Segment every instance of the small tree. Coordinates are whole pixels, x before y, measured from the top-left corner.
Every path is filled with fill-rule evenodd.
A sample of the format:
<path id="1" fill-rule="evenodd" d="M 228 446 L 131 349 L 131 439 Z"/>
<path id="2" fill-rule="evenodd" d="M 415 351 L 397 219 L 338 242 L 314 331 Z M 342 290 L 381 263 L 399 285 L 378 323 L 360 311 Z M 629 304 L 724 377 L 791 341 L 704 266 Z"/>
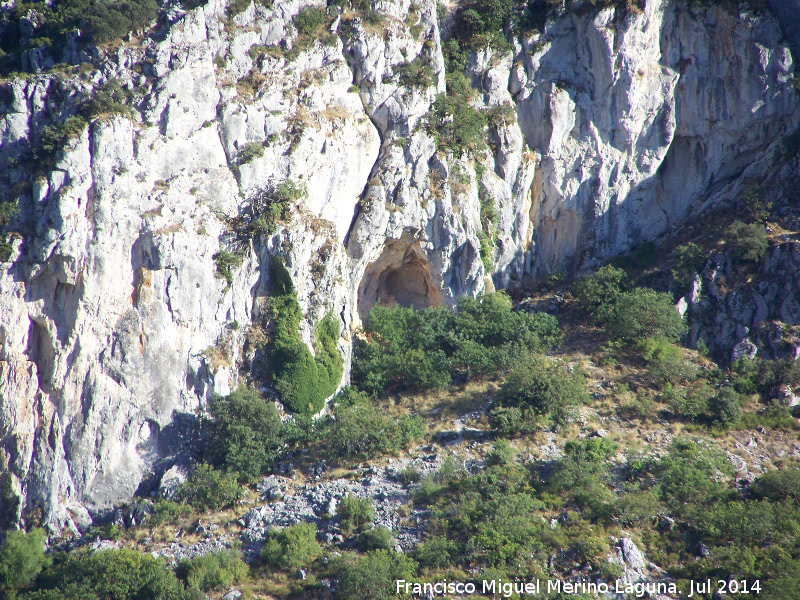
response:
<path id="1" fill-rule="evenodd" d="M 394 549 L 396 541 L 391 530 L 383 526 L 379 526 L 363 531 L 358 537 L 357 543 L 360 551 L 383 550 L 390 550 Z"/>
<path id="2" fill-rule="evenodd" d="M 579 280 L 573 285 L 572 294 L 575 298 L 578 312 L 582 315 L 589 318 L 596 324 L 601 324 L 605 321 L 607 314 L 616 303 L 622 293 L 631 288 L 630 279 L 624 271 L 611 265 L 606 265 L 597 270 L 594 274 L 585 277 Z"/>
<path id="3" fill-rule="evenodd" d="M 196 508 L 207 510 L 214 510 L 229 506 L 239 501 L 243 495 L 243 490 L 237 481 L 237 472 L 223 474 L 207 464 L 200 464 L 194 471 L 187 481 L 180 486 L 176 492 L 176 497 L 180 500 L 187 503 Z"/>
<path id="4" fill-rule="evenodd" d="M 0 549 L 0 589 L 9 594 L 13 590 L 29 584 L 51 561 L 45 554 L 45 547 L 46 535 L 42 529 L 34 529 L 29 534 L 21 530 L 7 532 L 5 541 Z"/>
<path id="5" fill-rule="evenodd" d="M 337 515 L 340 519 L 343 527 L 348 530 L 355 529 L 373 521 L 374 516 L 374 509 L 371 502 L 367 499 L 362 499 L 352 495 L 348 494 L 341 499 L 337 505 Z"/>
<path id="6" fill-rule="evenodd" d="M 687 328 L 675 306 L 671 295 L 667 293 L 660 293 L 648 288 L 637 288 L 629 292 L 625 292 L 620 295 L 609 315 L 605 319 L 606 330 L 612 338 L 629 342 L 633 342 L 646 337 L 660 337 L 674 343 L 685 333 Z"/>
<path id="7" fill-rule="evenodd" d="M 240 552 L 233 550 L 221 550 L 198 556 L 192 559 L 182 559 L 179 563 L 176 572 L 177 577 L 185 581 L 188 589 L 204 591 L 227 588 L 238 583 L 247 576 L 248 566 L 243 562 Z"/>
<path id="8" fill-rule="evenodd" d="M 270 466 L 281 441 L 281 420 L 273 403 L 266 402 L 256 391 L 242 388 L 223 398 L 217 398 L 211 402 L 210 411 L 212 418 L 206 422 L 208 437 L 206 456 L 207 460 L 227 472 L 238 472 L 242 480 L 251 480 L 263 474 Z"/>
<path id="9" fill-rule="evenodd" d="M 740 396 L 733 388 L 727 387 L 723 387 L 710 401 L 710 412 L 712 419 L 726 426 L 734 425 L 741 420 L 743 413 Z"/>
<path id="10" fill-rule="evenodd" d="M 737 221 L 727 228 L 724 236 L 726 248 L 730 248 L 731 254 L 737 259 L 744 262 L 753 261 L 758 261 L 764 254 L 767 250 L 769 245 L 767 234 L 763 226 L 758 224 L 747 224 Z"/>
<path id="11" fill-rule="evenodd" d="M 568 422 L 575 407 L 588 401 L 588 395 L 584 388 L 583 377 L 578 369 L 571 370 L 566 364 L 553 362 L 543 356 L 532 356 L 510 372 L 498 395 L 499 402 L 505 406 L 529 407 L 539 415 L 547 415 L 558 425 Z"/>
<path id="12" fill-rule="evenodd" d="M 401 579 L 408 580 L 412 579 L 416 566 L 415 562 L 403 554 L 384 550 L 378 550 L 369 553 L 365 556 L 345 555 L 337 561 L 335 568 L 339 575 L 337 589 L 337 596 L 342 600 L 390 600 L 396 597 L 396 581 Z"/>
<path id="13" fill-rule="evenodd" d="M 322 549 L 316 538 L 316 527 L 310 523 L 302 523 L 287 527 L 283 530 L 271 529 L 268 534 L 266 542 L 261 552 L 261 556 L 267 564 L 285 570 L 294 570 L 305 567 L 322 554 Z"/>

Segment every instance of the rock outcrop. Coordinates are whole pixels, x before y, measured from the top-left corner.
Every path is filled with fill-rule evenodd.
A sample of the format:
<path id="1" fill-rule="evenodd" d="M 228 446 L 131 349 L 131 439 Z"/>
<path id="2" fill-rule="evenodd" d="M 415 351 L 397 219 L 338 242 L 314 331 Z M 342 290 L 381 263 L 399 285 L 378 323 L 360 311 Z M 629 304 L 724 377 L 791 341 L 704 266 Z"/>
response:
<path id="1" fill-rule="evenodd" d="M 798 123 L 792 59 L 775 19 L 766 13 L 697 7 L 683 0 L 650 0 L 643 11 L 616 9 L 562 11 L 548 20 L 542 31 L 515 40 L 511 51 L 488 49 L 469 55 L 467 73 L 478 94 L 472 105 L 480 109 L 512 107 L 508 117 L 490 122 L 487 151 L 459 158 L 442 150 L 424 122 L 436 95 L 446 90 L 442 40 L 449 36 L 433 1 L 385 0 L 374 6 L 384 21 L 378 26 L 353 15 L 339 15 L 329 31 L 312 40 L 299 35 L 291 19 L 311 1 L 276 2 L 272 10 L 255 4 L 231 18 L 221 0 L 190 10 L 170 9 L 166 26 L 140 42 L 126 42 L 98 59 L 99 69 L 86 75 L 42 74 L 0 83 L 0 194 L 20 204 L 12 255 L 0 268 L 0 462 L 10 475 L 14 520 L 41 509 L 50 529 L 78 531 L 116 503 L 131 498 L 145 473 L 171 468 L 191 425 L 192 415 L 214 394 L 226 394 L 240 384 L 240 367 L 253 360 L 252 342 L 263 323 L 271 257 L 280 256 L 293 278 L 304 317 L 300 335 L 310 345 L 315 322 L 330 312 L 339 317 L 347 382 L 352 331 L 375 302 L 413 306 L 452 305 L 459 296 L 522 284 L 557 270 L 587 268 L 639 242 L 666 234 L 698 207 L 735 196 L 744 178 L 758 177 L 768 166 L 771 148 Z M 59 124 L 112 81 L 127 95 L 130 114 L 110 105 L 64 136 L 64 146 L 37 166 L 25 162 L 51 124 Z M 256 198 L 290 181 L 303 193 L 273 231 L 236 230 Z M 406 86 L 397 72 L 415 59 L 430 67 L 430 81 Z M 481 217 L 482 204 L 493 207 L 491 224 Z M 221 266 L 221 251 L 239 258 Z"/>

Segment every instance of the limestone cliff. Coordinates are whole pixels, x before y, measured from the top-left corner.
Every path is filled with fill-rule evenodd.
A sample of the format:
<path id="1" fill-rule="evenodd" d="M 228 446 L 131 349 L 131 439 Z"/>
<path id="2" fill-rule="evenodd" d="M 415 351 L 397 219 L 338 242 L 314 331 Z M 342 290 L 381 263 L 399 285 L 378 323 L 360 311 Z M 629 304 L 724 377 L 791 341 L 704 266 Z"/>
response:
<path id="1" fill-rule="evenodd" d="M 557 270 L 574 272 L 674 229 L 702 205 L 735 197 L 743 178 L 758 178 L 769 166 L 771 148 L 799 123 L 791 54 L 776 20 L 768 13 L 701 7 L 684 0 L 648 0 L 641 11 L 573 5 L 552 14 L 540 32 L 517 38 L 508 52 L 490 48 L 468 55 L 467 75 L 478 92 L 474 108 L 512 107 L 507 118 L 490 120 L 487 151 L 459 157 L 440 149 L 425 119 L 437 95 L 445 91 L 444 43 L 453 19 L 441 19 L 434 1 L 383 0 L 373 3 L 379 22 L 346 12 L 335 18 L 328 33 L 309 40 L 299 35 L 292 18 L 311 1 L 276 2 L 271 9 L 254 4 L 232 18 L 221 0 L 190 10 L 170 6 L 163 27 L 105 50 L 96 69 L 73 74 L 41 73 L 0 83 L 0 193 L 20 204 L 11 256 L 0 267 L 0 431 L 2 466 L 10 471 L 16 519 L 40 508 L 52 530 L 86 527 L 95 515 L 132 496 L 144 475 L 170 466 L 193 415 L 214 393 L 225 394 L 240 383 L 240 366 L 249 367 L 263 318 L 271 255 L 281 257 L 292 275 L 305 319 L 300 333 L 310 344 L 314 323 L 330 311 L 340 318 L 346 382 L 352 331 L 376 301 L 416 306 L 451 305 L 459 295 L 524 284 Z M 131 113 L 114 109 L 73 130 L 48 163 L 24 164 L 52 123 L 59 123 L 117 81 Z M 304 194 L 274 232 L 243 236 L 236 229 L 253 205 L 282 182 L 293 182 Z M 410 85 L 398 74 L 416 59 L 430 68 L 430 81 Z M 229 280 L 219 274 L 220 251 L 236 253 Z M 482 205 L 492 207 L 492 223 L 481 217 Z"/>

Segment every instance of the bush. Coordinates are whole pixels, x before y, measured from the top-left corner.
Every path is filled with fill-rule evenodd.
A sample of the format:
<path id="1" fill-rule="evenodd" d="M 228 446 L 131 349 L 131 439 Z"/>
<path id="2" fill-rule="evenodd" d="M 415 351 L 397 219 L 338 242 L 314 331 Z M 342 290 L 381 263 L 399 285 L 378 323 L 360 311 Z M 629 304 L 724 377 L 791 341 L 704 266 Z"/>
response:
<path id="1" fill-rule="evenodd" d="M 636 343 L 635 348 L 647 362 L 647 371 L 656 383 L 662 386 L 668 383 L 677 383 L 696 378 L 697 368 L 685 359 L 681 348 L 661 338 L 646 338 Z"/>
<path id="2" fill-rule="evenodd" d="M 243 562 L 240 552 L 233 550 L 219 550 L 190 559 L 180 559 L 176 572 L 177 577 L 184 581 L 189 590 L 199 590 L 204 592 L 210 590 L 228 588 L 239 583 L 247 576 L 248 566 Z"/>
<path id="3" fill-rule="evenodd" d="M 339 321 L 329 312 L 315 329 L 315 357 L 301 340 L 299 334 L 301 314 L 297 298 L 285 269 L 278 259 L 274 259 L 272 265 L 272 280 L 284 281 L 284 294 L 270 297 L 269 304 L 274 331 L 272 346 L 269 355 L 274 384 L 284 404 L 293 411 L 305 415 L 315 414 L 323 408 L 326 399 L 336 391 L 343 375 L 343 359 L 338 349 Z"/>
<path id="4" fill-rule="evenodd" d="M 364 531 L 358 536 L 357 543 L 359 550 L 363 551 L 382 550 L 393 550 L 396 543 L 394 536 L 391 530 L 383 526 L 378 526 Z"/>
<path id="5" fill-rule="evenodd" d="M 20 530 L 7 532 L 5 541 L 0 549 L 0 591 L 4 591 L 10 595 L 13 590 L 27 585 L 32 582 L 42 570 L 50 564 L 50 558 L 45 555 L 46 534 L 40 529 L 34 529 L 29 533 Z"/>
<path id="6" fill-rule="evenodd" d="M 416 561 L 422 566 L 437 569 L 443 569 L 449 566 L 454 558 L 458 555 L 458 544 L 444 536 L 432 536 L 422 542 L 414 549 L 413 556 Z"/>
<path id="7" fill-rule="evenodd" d="M 315 7 L 307 7 L 302 10 L 294 17 L 293 22 L 297 30 L 300 35 L 311 36 L 316 34 L 323 30 L 329 20 L 327 13 L 324 9 Z"/>
<path id="8" fill-rule="evenodd" d="M 251 200 L 243 219 L 243 223 L 235 223 L 236 227 L 241 230 L 248 238 L 260 235 L 271 235 L 277 231 L 279 223 L 286 220 L 289 216 L 292 209 L 299 200 L 305 196 L 306 192 L 304 188 L 297 185 L 290 181 L 286 181 L 272 188 L 258 192 Z M 289 277 L 289 287 L 284 286 L 283 290 L 279 295 L 291 293 L 291 279 L 286 272 L 284 277 Z"/>
<path id="9" fill-rule="evenodd" d="M 436 80 L 434 71 L 429 62 L 421 56 L 418 56 L 409 63 L 404 63 L 394 67 L 394 71 L 398 78 L 400 85 L 411 88 L 426 89 L 436 84 Z"/>
<path id="10" fill-rule="evenodd" d="M 242 262 L 242 257 L 239 255 L 225 250 L 221 250 L 212 256 L 216 266 L 216 276 L 225 279 L 229 288 L 233 283 L 233 271 L 240 266 Z"/>
<path id="11" fill-rule="evenodd" d="M 716 395 L 710 401 L 710 415 L 712 420 L 726 426 L 734 425 L 740 421 L 743 414 L 740 395 L 733 389 L 729 387 L 725 387 L 720 389 Z"/>
<path id="12" fill-rule="evenodd" d="M 176 492 L 176 498 L 196 508 L 204 510 L 215 510 L 232 505 L 239 501 L 243 494 L 243 490 L 237 481 L 237 472 L 222 474 L 209 465 L 203 464 L 197 466 L 187 481 L 180 486 Z"/>
<path id="13" fill-rule="evenodd" d="M 512 0 L 473 0 L 462 5 L 456 15 L 456 35 L 461 39 L 467 41 L 477 35 L 483 35 L 501 31 L 511 16 L 514 5 Z"/>
<path id="14" fill-rule="evenodd" d="M 401 579 L 406 580 L 412 579 L 416 566 L 413 560 L 400 553 L 383 550 L 378 550 L 369 553 L 365 556 L 346 555 L 340 558 L 334 568 L 338 572 L 337 597 L 343 600 L 391 600 L 396 598 L 396 581 Z"/>
<path id="15" fill-rule="evenodd" d="M 153 525 L 161 525 L 167 523 L 177 523 L 179 520 L 191 517 L 194 513 L 192 506 L 167 499 L 158 499 L 153 506 L 153 511 L 147 521 Z"/>
<path id="16" fill-rule="evenodd" d="M 162 600 L 190 600 L 183 584 L 161 558 L 157 559 L 148 554 L 130 550 L 102 550 L 92 554 L 72 553 L 58 556 L 52 567 L 46 570 L 37 580 L 37 591 L 24 596 L 30 600 L 55 600 L 59 598 L 94 600 L 98 598 L 105 600 L 157 599 Z"/>
<path id="17" fill-rule="evenodd" d="M 399 479 L 401 483 L 405 485 L 409 485 L 414 483 L 418 483 L 421 479 L 421 474 L 418 470 L 414 468 L 409 466 L 402 470 L 399 475 Z"/>
<path id="18" fill-rule="evenodd" d="M 788 500 L 800 505 L 800 469 L 796 468 L 789 468 L 787 469 L 773 470 L 763 474 L 756 482 L 754 486 L 754 490 L 757 496 L 762 498 L 766 498 L 774 502 L 782 502 Z"/>
<path id="19" fill-rule="evenodd" d="M 601 325 L 606 321 L 608 312 L 617 302 L 621 294 L 630 289 L 631 285 L 628 275 L 622 270 L 610 265 L 606 265 L 593 274 L 580 279 L 573 285 L 572 294 L 575 298 L 577 311 L 597 325 Z"/>
<path id="20" fill-rule="evenodd" d="M 264 149 L 262 143 L 248 143 L 238 152 L 236 160 L 237 165 L 244 165 L 251 162 L 257 158 L 262 157 L 264 153 Z"/>
<path id="21" fill-rule="evenodd" d="M 337 505 L 337 515 L 340 519 L 343 528 L 350 530 L 356 529 L 372 522 L 374 515 L 374 509 L 369 499 L 361 499 L 349 493 L 341 499 Z"/>
<path id="22" fill-rule="evenodd" d="M 446 80 L 446 93 L 439 94 L 436 98 L 428 115 L 428 129 L 437 141 L 437 145 L 441 148 L 450 150 L 458 156 L 462 156 L 465 152 L 470 153 L 478 151 L 485 147 L 485 140 L 484 131 L 487 125 L 487 118 L 483 111 L 477 110 L 472 106 L 470 101 L 474 93 L 469 84 L 462 74 L 458 73 L 453 75 L 449 75 Z"/>
<path id="23" fill-rule="evenodd" d="M 351 405 L 336 405 L 335 412 L 336 419 L 328 433 L 329 444 L 335 453 L 345 456 L 360 456 L 365 458 L 372 457 L 380 453 L 396 453 L 422 438 L 427 428 L 424 421 L 420 416 L 404 414 L 396 418 L 389 418 L 367 401 Z"/>
<path id="24" fill-rule="evenodd" d="M 634 342 L 645 337 L 659 337 L 671 342 L 677 341 L 685 333 L 687 328 L 675 306 L 671 295 L 667 293 L 659 293 L 649 288 L 637 288 L 629 292 L 623 292 L 605 319 L 606 330 L 612 338 L 629 342 Z"/>
<path id="25" fill-rule="evenodd" d="M 492 429 L 501 435 L 514 436 L 535 432 L 539 427 L 539 419 L 537 413 L 530 407 L 522 407 L 514 406 L 506 407 L 498 406 L 493 409 L 489 416 L 489 421 Z"/>
<path id="26" fill-rule="evenodd" d="M 288 571 L 295 570 L 306 567 L 314 560 L 322 555 L 322 549 L 316 538 L 316 527 L 310 523 L 302 523 L 287 527 L 282 530 L 272 529 L 268 532 L 267 539 L 261 553 L 261 557 L 268 565 Z"/>
<path id="27" fill-rule="evenodd" d="M 702 381 L 691 387 L 685 395 L 677 394 L 672 398 L 671 410 L 677 415 L 696 422 L 706 415 L 709 408 L 709 402 L 715 395 L 714 390 L 704 382 Z"/>
<path id="28" fill-rule="evenodd" d="M 721 479 L 733 475 L 733 469 L 724 452 L 718 448 L 699 444 L 691 440 L 677 438 L 671 445 L 668 453 L 655 466 L 654 471 L 661 483 L 661 491 L 665 500 L 680 514 L 687 503 L 706 505 L 716 499 L 725 496 L 727 488 Z"/>
<path id="29" fill-rule="evenodd" d="M 576 406 L 588 402 L 589 397 L 584 388 L 583 375 L 578 369 L 571 370 L 566 364 L 553 362 L 542 356 L 533 356 L 510 372 L 498 394 L 498 400 L 504 406 L 530 407 L 537 415 L 548 416 L 555 424 L 560 425 L 570 421 Z"/>
<path id="30" fill-rule="evenodd" d="M 705 264 L 707 253 L 702 247 L 697 244 L 690 242 L 690 243 L 676 247 L 673 251 L 672 255 L 677 264 L 672 270 L 672 274 L 675 281 L 681 285 L 688 285 L 691 281 L 696 273 L 700 271 Z"/>
<path id="31" fill-rule="evenodd" d="M 764 254 L 767 250 L 769 245 L 767 233 L 762 225 L 756 224 L 747 224 L 736 221 L 726 229 L 724 236 L 726 248 L 730 248 L 730 252 L 733 257 L 743 262 L 754 261 L 758 261 Z"/>
<path id="32" fill-rule="evenodd" d="M 226 472 L 237 472 L 243 481 L 252 480 L 266 472 L 270 467 L 282 440 L 281 435 L 282 429 L 280 417 L 273 403 L 265 401 L 259 394 L 251 390 L 242 388 L 226 397 L 214 399 L 210 405 L 211 420 L 204 422 L 207 432 L 206 459 Z"/>
<path id="33" fill-rule="evenodd" d="M 516 453 L 511 445 L 506 440 L 499 440 L 494 444 L 494 448 L 487 454 L 486 459 L 487 466 L 505 466 L 513 463 L 516 456 Z"/>
<path id="34" fill-rule="evenodd" d="M 513 312 L 509 298 L 501 293 L 485 295 L 479 299 L 460 297 L 456 315 L 442 307 L 416 311 L 408 308 L 374 306 L 364 321 L 364 336 L 356 339 L 354 346 L 353 381 L 359 388 L 376 395 L 391 389 L 408 390 L 421 390 L 446 387 L 454 376 L 469 378 L 507 370 L 530 351 L 558 344 L 561 336 L 557 321 L 553 316 Z"/>

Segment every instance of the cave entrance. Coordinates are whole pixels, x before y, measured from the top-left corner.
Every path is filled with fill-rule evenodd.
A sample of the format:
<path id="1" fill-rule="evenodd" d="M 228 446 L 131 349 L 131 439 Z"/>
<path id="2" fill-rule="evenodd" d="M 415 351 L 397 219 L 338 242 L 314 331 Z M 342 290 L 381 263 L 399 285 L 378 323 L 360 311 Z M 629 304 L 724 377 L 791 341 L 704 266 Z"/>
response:
<path id="1" fill-rule="evenodd" d="M 439 291 L 431 280 L 429 264 L 417 241 L 410 243 L 399 240 L 392 240 L 387 242 L 379 259 L 370 265 L 366 271 L 359 290 L 359 313 L 362 318 L 366 316 L 373 305 L 377 304 L 385 306 L 400 306 L 420 309 L 439 305 Z"/>

